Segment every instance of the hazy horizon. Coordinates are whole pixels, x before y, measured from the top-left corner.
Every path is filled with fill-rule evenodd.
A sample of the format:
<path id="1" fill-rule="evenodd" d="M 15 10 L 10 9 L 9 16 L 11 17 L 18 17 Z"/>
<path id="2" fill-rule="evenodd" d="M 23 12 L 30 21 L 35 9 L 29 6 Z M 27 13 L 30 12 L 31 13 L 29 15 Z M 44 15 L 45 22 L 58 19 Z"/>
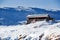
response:
<path id="1" fill-rule="evenodd" d="M 59 6 L 60 0 L 0 0 L 0 7 L 15 7 L 19 6 L 30 7 L 34 7 L 46 9 L 51 9 L 60 10 L 60 4 Z"/>

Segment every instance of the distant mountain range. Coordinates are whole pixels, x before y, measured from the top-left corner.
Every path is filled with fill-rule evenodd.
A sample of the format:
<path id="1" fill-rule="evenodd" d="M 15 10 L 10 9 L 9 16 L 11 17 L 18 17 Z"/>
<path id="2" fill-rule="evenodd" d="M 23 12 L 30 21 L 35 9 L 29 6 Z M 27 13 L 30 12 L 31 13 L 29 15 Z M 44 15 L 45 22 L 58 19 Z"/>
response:
<path id="1" fill-rule="evenodd" d="M 26 8 L 18 6 L 17 8 L 8 7 L 0 8 L 0 25 L 15 25 L 19 24 L 20 21 L 25 21 L 27 19 L 26 16 L 32 14 L 44 14 L 42 13 L 46 14 L 46 13 L 50 15 L 52 17 L 57 20 L 60 20 L 60 11 L 58 10 L 55 11 L 42 9 L 40 8 L 34 8 L 32 7 Z"/>

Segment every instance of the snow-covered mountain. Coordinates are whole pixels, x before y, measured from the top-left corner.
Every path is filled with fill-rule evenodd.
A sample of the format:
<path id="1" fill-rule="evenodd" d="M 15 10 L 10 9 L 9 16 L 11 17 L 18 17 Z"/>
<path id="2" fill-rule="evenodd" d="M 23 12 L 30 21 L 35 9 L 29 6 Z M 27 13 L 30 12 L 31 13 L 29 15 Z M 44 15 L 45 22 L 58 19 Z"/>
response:
<path id="1" fill-rule="evenodd" d="M 41 40 L 46 40 L 48 38 L 48 39 L 51 38 L 49 35 L 54 35 L 54 37 L 52 36 L 52 40 L 55 39 L 54 37 L 56 36 L 57 37 L 57 35 L 60 35 L 60 22 L 52 24 L 50 22 L 46 22 L 46 21 L 38 21 L 34 23 L 31 23 L 26 25 L 15 25 L 15 26 L 8 26 L 8 27 L 7 26 L 0 26 L 0 40 L 17 40 L 20 39 L 20 40 L 38 40 L 41 39 Z M 60 38 L 60 36 L 58 36 Z M 57 35 L 54 34 L 57 34 Z M 55 38 L 58 39 L 58 38 Z M 48 37 L 46 38 L 46 37 Z"/>
<path id="2" fill-rule="evenodd" d="M 18 6 L 17 8 L 9 7 L 0 8 L 0 18 L 3 18 L 3 20 L 0 20 L 0 25 L 17 25 L 19 21 L 26 21 L 27 18 L 26 17 L 27 15 L 32 14 L 44 14 L 42 13 L 46 14 L 46 13 L 50 15 L 52 17 L 57 20 L 60 20 L 60 11 L 58 10 L 55 11 L 49 10 L 38 8 L 29 7 L 25 8 L 27 7 Z"/>

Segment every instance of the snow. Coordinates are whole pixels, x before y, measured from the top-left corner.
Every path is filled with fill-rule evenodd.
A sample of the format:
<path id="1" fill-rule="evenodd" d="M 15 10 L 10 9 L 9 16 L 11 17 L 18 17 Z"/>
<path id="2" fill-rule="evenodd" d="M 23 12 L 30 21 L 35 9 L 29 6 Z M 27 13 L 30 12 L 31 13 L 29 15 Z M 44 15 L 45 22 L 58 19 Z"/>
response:
<path id="1" fill-rule="evenodd" d="M 50 40 L 55 40 L 58 35 L 60 35 L 60 27 L 59 29 L 60 23 L 56 23 L 52 25 L 50 25 L 50 26 L 46 31 L 45 29 L 44 35 L 42 39 L 43 40 L 47 39 L 45 38 L 48 37 L 48 38 L 52 37 L 52 39 Z M 59 36 L 59 38 L 60 38 L 60 37 Z"/>
<path id="2" fill-rule="evenodd" d="M 41 39 L 41 40 L 45 40 L 45 38 L 53 33 L 55 35 L 60 35 L 60 23 L 56 23 L 52 24 L 48 22 L 44 21 L 37 21 L 39 22 L 32 23 L 25 25 L 21 25 L 9 26 L 0 26 L 0 39 L 3 40 L 3 39 L 6 40 L 4 39 L 11 40 L 17 40 L 21 37 L 19 36 L 23 37 L 22 40 L 25 40 L 30 38 L 32 40 L 39 40 L 39 35 L 40 37 L 43 33 L 44 34 L 42 38 Z M 25 35 L 25 39 L 24 37 Z M 54 39 L 54 38 L 53 37 L 53 39 Z"/>
<path id="3" fill-rule="evenodd" d="M 37 17 L 48 17 L 48 14 L 35 14 L 33 15 L 28 15 L 27 17 L 31 18 L 32 16 L 32 18 Z"/>

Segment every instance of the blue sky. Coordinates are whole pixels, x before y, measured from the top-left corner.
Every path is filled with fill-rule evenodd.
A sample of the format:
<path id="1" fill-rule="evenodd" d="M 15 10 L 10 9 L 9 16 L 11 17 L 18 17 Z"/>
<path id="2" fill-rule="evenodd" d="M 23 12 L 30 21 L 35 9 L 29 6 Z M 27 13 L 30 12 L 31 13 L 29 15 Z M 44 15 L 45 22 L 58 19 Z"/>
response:
<path id="1" fill-rule="evenodd" d="M 35 7 L 47 9 L 60 9 L 60 0 L 0 0 L 0 7 L 8 7 L 6 6 L 10 7 L 8 6 L 13 7 L 21 6 L 28 7 Z"/>

